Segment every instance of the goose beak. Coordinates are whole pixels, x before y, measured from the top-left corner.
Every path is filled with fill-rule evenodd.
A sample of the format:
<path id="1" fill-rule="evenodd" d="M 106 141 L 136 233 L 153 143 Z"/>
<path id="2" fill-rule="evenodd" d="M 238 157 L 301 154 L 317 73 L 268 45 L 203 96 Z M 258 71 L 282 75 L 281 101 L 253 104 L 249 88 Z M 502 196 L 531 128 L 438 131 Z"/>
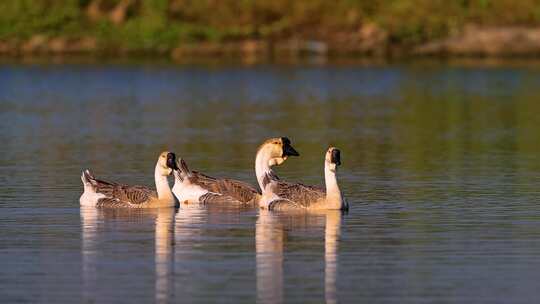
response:
<path id="1" fill-rule="evenodd" d="M 283 147 L 283 157 L 288 156 L 299 156 L 299 154 L 292 146 L 288 145 Z"/>
<path id="2" fill-rule="evenodd" d="M 292 146 L 289 139 L 285 137 L 283 137 L 282 140 L 283 144 L 283 148 L 282 157 L 293 156 L 299 156 L 299 154 Z"/>
<path id="3" fill-rule="evenodd" d="M 338 149 L 333 149 L 331 153 L 331 162 L 337 165 L 337 166 L 341 165 L 340 156 L 340 150 Z"/>
<path id="4" fill-rule="evenodd" d="M 176 157 L 174 153 L 170 152 L 167 155 L 167 161 L 166 163 L 167 167 L 168 167 L 174 170 L 178 170 L 178 167 L 176 161 Z"/>

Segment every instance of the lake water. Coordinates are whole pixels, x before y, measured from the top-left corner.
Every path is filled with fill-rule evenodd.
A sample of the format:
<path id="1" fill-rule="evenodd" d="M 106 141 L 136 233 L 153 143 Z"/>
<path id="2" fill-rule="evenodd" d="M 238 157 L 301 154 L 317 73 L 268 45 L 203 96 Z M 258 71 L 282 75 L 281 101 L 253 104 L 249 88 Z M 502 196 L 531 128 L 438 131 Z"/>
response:
<path id="1" fill-rule="evenodd" d="M 187 65 L 136 63 L 114 64 L 35 64 L 5 63 L 0 65 L 0 300 L 5 303 L 26 302 L 69 303 L 227 302 L 232 303 L 320 302 L 415 303 L 532 303 L 540 297 L 540 66 L 532 64 L 487 65 L 426 63 L 413 64 Z M 288 136 L 302 156 L 288 160 L 276 170 L 282 179 L 313 184 L 323 184 L 323 154 L 330 144 L 342 150 L 342 164 L 338 177 L 352 209 L 347 213 L 333 212 L 315 214 L 291 215 L 269 212 L 198 207 L 145 211 L 80 209 L 78 199 L 82 191 L 80 170 L 90 167 L 99 178 L 153 186 L 153 169 L 159 152 L 168 148 L 184 158 L 191 167 L 212 175 L 237 178 L 255 184 L 253 157 L 259 143 L 272 136 Z"/>

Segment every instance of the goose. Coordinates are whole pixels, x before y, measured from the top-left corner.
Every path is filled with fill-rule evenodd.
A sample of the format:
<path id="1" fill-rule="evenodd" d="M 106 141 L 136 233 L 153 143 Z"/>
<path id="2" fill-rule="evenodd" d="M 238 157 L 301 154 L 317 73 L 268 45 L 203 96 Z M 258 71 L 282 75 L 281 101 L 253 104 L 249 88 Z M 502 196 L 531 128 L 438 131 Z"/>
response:
<path id="1" fill-rule="evenodd" d="M 176 157 L 174 153 L 165 151 L 161 153 L 155 167 L 155 177 L 156 191 L 143 186 L 131 186 L 100 180 L 96 178 L 87 170 L 82 172 L 81 179 L 84 187 L 84 191 L 80 198 L 80 202 L 81 206 L 92 206 L 108 208 L 145 208 L 168 207 L 174 207 L 176 203 L 168 182 L 167 177 L 175 169 L 177 169 L 176 161 Z"/>
<path id="2" fill-rule="evenodd" d="M 325 179 L 326 189 L 297 183 L 292 183 L 281 181 L 272 171 L 269 166 L 265 167 L 266 173 L 259 176 L 259 183 L 262 190 L 262 198 L 260 201 L 259 206 L 263 209 L 284 211 L 295 210 L 348 210 L 348 203 L 343 196 L 339 187 L 336 176 L 337 167 L 341 164 L 340 157 L 340 150 L 334 147 L 329 147 L 326 153 L 324 165 L 325 171 Z"/>
<path id="3" fill-rule="evenodd" d="M 174 171 L 175 182 L 172 191 L 180 203 L 185 204 L 191 204 L 195 203 L 206 204 L 223 204 L 229 206 L 251 206 L 256 207 L 260 196 L 260 192 L 250 184 L 238 180 L 212 177 L 196 171 L 191 171 L 184 160 L 181 157 L 177 165 L 178 169 Z"/>
<path id="4" fill-rule="evenodd" d="M 263 209 L 268 209 L 268 202 L 280 199 L 276 191 L 271 191 L 271 189 L 266 186 L 273 188 L 277 187 L 276 181 L 279 181 L 279 179 L 272 169 L 273 166 L 280 165 L 284 163 L 289 156 L 299 156 L 299 153 L 292 147 L 290 139 L 286 137 L 280 137 L 276 138 L 271 138 L 262 143 L 257 150 L 255 161 L 255 171 L 258 183 L 262 193 L 262 195 L 259 201 L 259 206 Z"/>

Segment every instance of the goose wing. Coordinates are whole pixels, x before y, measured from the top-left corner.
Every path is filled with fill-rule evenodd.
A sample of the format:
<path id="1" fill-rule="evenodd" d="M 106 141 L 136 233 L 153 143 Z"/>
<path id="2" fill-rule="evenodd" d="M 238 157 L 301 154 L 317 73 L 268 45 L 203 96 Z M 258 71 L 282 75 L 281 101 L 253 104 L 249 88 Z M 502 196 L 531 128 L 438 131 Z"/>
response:
<path id="1" fill-rule="evenodd" d="M 220 179 L 209 176 L 199 172 L 193 171 L 190 181 L 215 194 L 219 194 L 221 196 L 216 196 L 208 197 L 207 203 L 213 202 L 232 203 L 239 203 L 243 204 L 250 203 L 256 203 L 260 195 L 259 191 L 251 185 L 241 181 L 230 179 Z"/>
<path id="2" fill-rule="evenodd" d="M 158 193 L 144 186 L 139 186 L 137 185 L 133 186 L 104 181 L 96 178 L 88 172 L 85 172 L 87 179 L 91 184 L 97 193 L 104 194 L 104 198 L 99 199 L 96 206 L 101 207 L 119 207 L 124 206 L 137 207 L 144 203 L 148 202 L 152 198 L 156 198 Z"/>
<path id="3" fill-rule="evenodd" d="M 208 192 L 199 198 L 199 202 L 203 204 L 214 205 L 223 204 L 223 206 L 243 206 L 247 205 L 247 203 L 240 201 L 232 196 L 219 194 L 217 193 Z"/>
<path id="4" fill-rule="evenodd" d="M 319 187 L 312 186 L 306 185 L 299 183 L 290 183 L 279 181 L 276 192 L 280 199 L 275 202 L 275 207 L 282 206 L 285 204 L 287 204 L 295 208 L 304 208 L 308 207 L 312 204 L 325 197 L 325 190 Z"/>
<path id="5" fill-rule="evenodd" d="M 302 205 L 290 200 L 286 199 L 278 198 L 279 199 L 272 200 L 268 205 L 268 210 L 279 211 L 286 211 L 301 210 L 306 208 Z"/>
<path id="6" fill-rule="evenodd" d="M 97 207 L 119 207 L 123 206 L 134 207 L 140 207 L 141 205 L 150 201 L 150 199 L 157 197 L 157 193 L 143 186 L 132 186 L 117 184 L 112 185 L 110 183 L 106 187 L 102 187 L 100 193 L 106 194 L 106 197 L 98 200 Z"/>

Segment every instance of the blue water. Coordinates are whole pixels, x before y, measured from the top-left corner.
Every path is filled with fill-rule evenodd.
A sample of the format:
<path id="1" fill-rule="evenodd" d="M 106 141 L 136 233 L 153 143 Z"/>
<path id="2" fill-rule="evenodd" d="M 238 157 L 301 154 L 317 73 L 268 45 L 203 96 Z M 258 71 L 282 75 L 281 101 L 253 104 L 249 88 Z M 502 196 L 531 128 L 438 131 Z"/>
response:
<path id="1" fill-rule="evenodd" d="M 498 66 L 427 64 L 357 65 L 290 65 L 222 66 L 155 64 L 35 64 L 7 63 L 0 65 L 0 294 L 2 302 L 92 303 L 185 302 L 274 303 L 278 302 L 461 303 L 530 303 L 539 298 L 540 266 L 540 140 L 539 66 L 531 65 L 502 65 Z M 160 151 L 168 149 L 185 158 L 191 167 L 211 175 L 236 178 L 255 184 L 253 165 L 257 144 L 272 136 L 288 136 L 302 156 L 290 159 L 276 170 L 282 179 L 310 184 L 323 184 L 323 155 L 329 144 L 341 148 L 343 164 L 338 173 L 342 189 L 351 206 L 351 211 L 295 215 L 259 211 L 198 207 L 145 211 L 99 210 L 79 207 L 81 169 L 91 168 L 98 177 L 124 183 L 153 185 L 153 167 Z"/>

